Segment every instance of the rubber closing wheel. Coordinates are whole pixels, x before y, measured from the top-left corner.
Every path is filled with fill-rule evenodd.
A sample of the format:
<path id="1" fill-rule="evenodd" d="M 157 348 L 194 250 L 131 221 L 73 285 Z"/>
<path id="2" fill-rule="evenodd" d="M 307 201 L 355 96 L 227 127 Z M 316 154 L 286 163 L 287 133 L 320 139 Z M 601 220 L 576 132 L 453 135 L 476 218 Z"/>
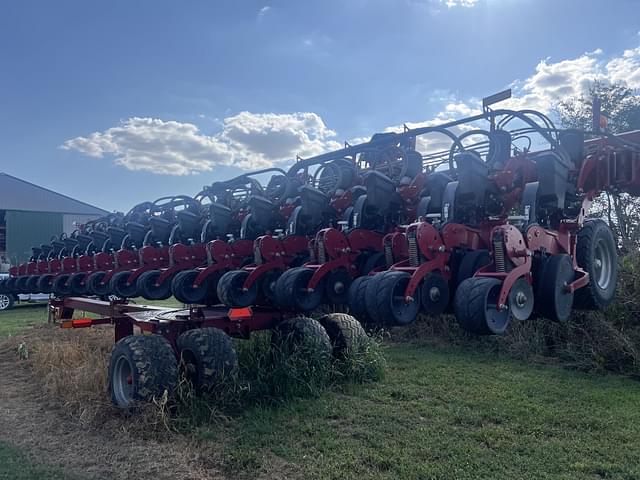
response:
<path id="1" fill-rule="evenodd" d="M 52 293 L 52 283 L 54 275 L 50 274 L 46 274 L 39 277 L 37 289 L 39 292 L 47 294 Z"/>
<path id="2" fill-rule="evenodd" d="M 323 296 L 323 285 L 321 282 L 314 291 L 308 291 L 308 284 L 316 270 L 304 267 L 298 267 L 286 271 L 279 278 L 276 285 L 276 300 L 278 305 L 284 308 L 290 308 L 300 311 L 311 311 L 317 308 L 321 304 Z"/>
<path id="3" fill-rule="evenodd" d="M 109 287 L 110 291 L 122 298 L 131 298 L 137 296 L 137 286 L 136 282 L 129 283 L 129 279 L 133 273 L 130 271 L 122 271 L 117 273 L 112 276 L 109 283 Z"/>
<path id="4" fill-rule="evenodd" d="M 416 296 L 413 301 L 406 302 L 405 291 L 411 277 L 409 273 L 396 271 L 388 271 L 375 276 L 373 280 L 367 285 L 366 298 L 367 310 L 370 317 L 380 324 L 407 325 L 416 320 L 420 307 L 420 297 Z"/>
<path id="5" fill-rule="evenodd" d="M 85 283 L 87 284 L 88 292 L 94 295 L 101 296 L 109 294 L 109 288 L 108 284 L 102 282 L 107 272 L 101 271 L 90 274 Z"/>
<path id="6" fill-rule="evenodd" d="M 31 275 L 27 281 L 27 287 L 30 293 L 40 293 L 40 291 L 38 285 L 40 279 L 40 275 Z M 75 274 L 73 275 L 77 275 L 79 274 Z"/>
<path id="7" fill-rule="evenodd" d="M 511 314 L 507 308 L 499 310 L 497 303 L 502 284 L 497 278 L 473 277 L 465 280 L 459 285 L 455 295 L 454 308 L 456 318 L 461 327 L 467 331 L 478 335 L 501 334 L 505 331 L 510 321 Z"/>
<path id="8" fill-rule="evenodd" d="M 247 291 L 243 290 L 243 285 L 250 273 L 244 270 L 234 270 L 226 273 L 221 277 L 217 287 L 217 293 L 219 298 L 222 303 L 232 308 L 241 308 L 250 306 L 254 304 L 257 298 L 258 292 L 258 285 L 255 281 Z"/>
<path id="9" fill-rule="evenodd" d="M 366 288 L 369 281 L 374 277 L 366 275 L 355 279 L 349 287 L 348 298 L 349 312 L 356 318 L 363 323 L 367 323 L 371 320 L 368 316 L 366 306 Z"/>
<path id="10" fill-rule="evenodd" d="M 542 315 L 552 320 L 560 322 L 564 322 L 568 320 L 571 314 L 574 297 L 573 293 L 568 291 L 567 286 L 574 280 L 575 274 L 570 256 L 565 254 L 551 256 L 546 259 L 542 268 L 542 277 L 539 286 L 539 304 Z"/>
<path id="11" fill-rule="evenodd" d="M 434 272 L 427 275 L 419 288 L 421 299 L 421 307 L 424 312 L 431 315 L 438 315 L 444 312 L 448 305 L 450 298 L 449 285 L 442 275 Z"/>
<path id="12" fill-rule="evenodd" d="M 162 273 L 160 270 L 152 270 L 143 273 L 137 278 L 136 286 L 138 293 L 144 298 L 150 300 L 164 300 L 170 298 L 171 294 L 171 278 L 168 278 L 161 284 L 156 283 Z"/>
<path id="13" fill-rule="evenodd" d="M 87 286 L 85 282 L 87 275 L 85 272 L 78 272 L 73 274 L 69 278 L 68 283 L 72 295 L 76 295 L 81 296 L 87 294 Z"/>
<path id="14" fill-rule="evenodd" d="M 200 285 L 194 287 L 194 282 L 199 274 L 199 270 L 187 270 L 177 273 L 171 284 L 171 289 L 174 296 L 177 300 L 185 304 L 204 304 L 212 294 L 209 289 L 211 281 L 211 276 L 207 277 Z M 217 299 L 217 295 L 213 295 Z M 216 303 L 214 301 L 210 303 Z"/>
<path id="15" fill-rule="evenodd" d="M 71 294 L 71 289 L 68 284 L 70 274 L 62 274 L 57 276 L 53 279 L 52 286 L 53 293 L 58 296 L 67 296 Z"/>

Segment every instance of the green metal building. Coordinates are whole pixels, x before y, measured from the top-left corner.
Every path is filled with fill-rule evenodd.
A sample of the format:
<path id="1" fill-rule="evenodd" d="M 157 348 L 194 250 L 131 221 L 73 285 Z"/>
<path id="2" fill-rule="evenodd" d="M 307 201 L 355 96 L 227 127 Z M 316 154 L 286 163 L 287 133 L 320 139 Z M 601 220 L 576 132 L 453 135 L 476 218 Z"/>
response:
<path id="1" fill-rule="evenodd" d="M 69 234 L 73 232 L 77 223 L 81 224 L 109 213 L 104 210 L 9 175 L 0 171 L 0 257 L 4 257 L 10 264 L 17 264 L 26 260 L 30 257 L 32 246 L 48 242 L 53 235 L 58 235 L 63 232 Z"/>

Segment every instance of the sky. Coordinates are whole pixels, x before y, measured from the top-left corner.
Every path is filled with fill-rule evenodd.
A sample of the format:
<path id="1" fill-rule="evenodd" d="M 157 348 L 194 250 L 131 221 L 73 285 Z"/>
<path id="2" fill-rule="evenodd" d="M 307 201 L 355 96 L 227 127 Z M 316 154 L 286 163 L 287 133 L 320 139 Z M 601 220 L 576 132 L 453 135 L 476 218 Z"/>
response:
<path id="1" fill-rule="evenodd" d="M 548 111 L 562 99 L 583 94 L 591 81 L 620 82 L 640 89 L 640 0 L 419 0 L 225 1 L 114 0 L 107 2 L 80 0 L 8 0 L 0 3 L 0 170 L 108 210 L 127 210 L 136 203 L 172 194 L 195 194 L 203 186 L 261 166 L 289 166 L 297 156 L 311 156 L 404 124 L 417 127 L 476 113 L 484 96 L 511 87 L 515 97 L 503 106 Z"/>

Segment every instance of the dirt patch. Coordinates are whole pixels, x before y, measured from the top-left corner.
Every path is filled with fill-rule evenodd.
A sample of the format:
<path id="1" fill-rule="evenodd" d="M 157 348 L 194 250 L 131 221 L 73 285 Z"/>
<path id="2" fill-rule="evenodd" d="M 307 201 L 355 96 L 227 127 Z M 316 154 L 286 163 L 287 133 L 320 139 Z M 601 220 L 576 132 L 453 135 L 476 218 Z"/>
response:
<path id="1" fill-rule="evenodd" d="M 102 399 L 81 396 L 81 392 L 92 391 L 86 388 L 87 383 L 99 386 L 103 384 L 106 356 L 95 365 L 77 365 L 85 359 L 80 349 L 87 348 L 100 352 L 107 352 L 112 341 L 112 329 L 98 329 L 75 331 L 62 331 L 54 327 L 34 328 L 26 334 L 0 342 L 0 440 L 23 449 L 36 463 L 60 467 L 83 478 L 100 479 L 175 479 L 194 480 L 227 478 L 217 468 L 213 448 L 208 448 L 206 461 L 188 438 L 171 434 L 160 440 L 144 438 L 127 427 L 130 420 L 121 417 L 105 403 L 106 395 Z M 21 360 L 18 355 L 19 344 L 25 344 L 30 356 L 38 355 L 38 348 L 49 356 L 64 355 L 69 374 L 73 378 L 62 386 L 58 376 L 47 375 L 46 362 L 38 362 L 40 369 L 35 373 L 29 360 Z M 58 399 L 54 397 L 56 390 L 66 386 L 77 391 Z M 51 368 L 59 368 L 52 363 Z"/>

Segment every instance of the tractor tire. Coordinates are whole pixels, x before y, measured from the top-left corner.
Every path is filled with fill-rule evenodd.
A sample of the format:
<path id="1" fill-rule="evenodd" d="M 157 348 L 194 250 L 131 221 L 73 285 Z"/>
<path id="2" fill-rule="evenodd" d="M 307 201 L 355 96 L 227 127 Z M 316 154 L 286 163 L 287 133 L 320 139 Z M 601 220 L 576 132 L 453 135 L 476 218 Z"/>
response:
<path id="1" fill-rule="evenodd" d="M 333 347 L 333 355 L 337 358 L 343 358 L 351 353 L 356 353 L 361 352 L 366 345 L 368 337 L 362 326 L 353 316 L 343 313 L 332 313 L 323 316 L 318 320 L 327 332 Z"/>
<path id="2" fill-rule="evenodd" d="M 474 250 L 468 252 L 463 256 L 455 276 L 455 283 L 456 287 L 462 283 L 466 279 L 473 277 L 476 272 L 482 267 L 488 265 L 491 261 L 490 255 L 488 250 L 483 249 L 479 250 Z"/>
<path id="3" fill-rule="evenodd" d="M 420 307 L 420 297 L 416 296 L 412 302 L 405 302 L 404 292 L 410 279 L 411 275 L 405 272 L 395 271 L 388 271 L 375 276 L 373 281 L 368 282 L 366 293 L 366 303 L 369 316 L 375 321 L 380 324 L 389 324 L 399 326 L 403 326 L 412 323 L 416 320 Z"/>
<path id="4" fill-rule="evenodd" d="M 324 290 L 323 283 L 320 283 L 312 293 L 307 290 L 307 286 L 315 271 L 312 269 L 304 267 L 298 267 L 287 270 L 281 275 L 276 284 L 276 301 L 279 306 L 283 308 L 289 308 L 298 311 L 306 312 L 315 310 L 322 302 Z"/>
<path id="5" fill-rule="evenodd" d="M 172 348 L 168 341 L 160 335 L 136 335 L 123 338 L 114 345 L 110 358 L 108 374 L 108 386 L 111 399 L 114 405 L 125 410 L 132 410 L 139 401 L 147 402 L 163 396 L 166 391 L 170 399 L 178 383 L 178 364 Z"/>
<path id="6" fill-rule="evenodd" d="M 237 357 L 231 338 L 223 331 L 216 328 L 210 327 L 189 330 L 181 334 L 176 341 L 180 355 L 180 364 L 186 377 L 191 383 L 198 394 L 211 392 L 226 380 L 237 373 L 238 365 Z"/>
<path id="7" fill-rule="evenodd" d="M 70 276 L 69 274 L 61 274 L 56 276 L 55 276 L 52 282 L 52 290 L 54 294 L 59 297 L 71 295 L 71 290 L 68 285 L 68 281 Z"/>
<path id="8" fill-rule="evenodd" d="M 284 348 L 288 350 L 295 349 L 302 349 L 308 354 L 327 362 L 330 360 L 333 350 L 330 338 L 327 332 L 319 322 L 308 317 L 302 316 L 298 316 L 284 321 L 278 324 L 273 331 L 272 342 L 281 349 Z"/>
<path id="9" fill-rule="evenodd" d="M 537 298 L 540 313 L 547 318 L 559 322 L 566 322 L 569 318 L 571 314 L 574 298 L 574 293 L 566 292 L 565 287 L 573 281 L 575 277 L 572 260 L 570 256 L 565 254 L 551 256 L 545 260 L 542 269 L 542 277 L 539 283 L 539 288 Z"/>
<path id="10" fill-rule="evenodd" d="M 194 288 L 194 282 L 200 272 L 197 270 L 186 270 L 178 273 L 174 278 L 171 284 L 171 289 L 174 296 L 178 301 L 187 304 L 214 304 L 218 302 L 217 294 L 211 290 L 210 286 L 214 277 L 219 278 L 219 276 L 209 276 L 198 286 Z"/>
<path id="11" fill-rule="evenodd" d="M 362 323 L 369 323 L 370 319 L 367 312 L 366 303 L 366 292 L 367 284 L 375 277 L 366 275 L 359 277 L 354 280 L 349 288 L 348 298 L 349 312 Z"/>
<path id="12" fill-rule="evenodd" d="M 223 304 L 232 308 L 241 308 L 250 306 L 254 304 L 258 295 L 258 282 L 254 282 L 251 287 L 246 291 L 243 290 L 243 285 L 250 273 L 245 270 L 234 270 L 226 273 L 220 278 L 217 287 L 217 293 L 218 297 Z"/>
<path id="13" fill-rule="evenodd" d="M 455 316 L 461 328 L 468 332 L 479 335 L 502 334 L 506 329 L 510 321 L 510 314 L 507 309 L 497 310 L 496 302 L 502 284 L 498 279 L 483 277 L 472 277 L 466 279 L 459 285 L 455 295 L 454 304 Z"/>
<path id="14" fill-rule="evenodd" d="M 8 310 L 12 308 L 15 300 L 13 295 L 4 293 L 0 295 L 0 311 L 3 311 Z"/>
<path id="15" fill-rule="evenodd" d="M 607 307 L 613 300 L 615 296 L 618 271 L 616 244 L 613 233 L 608 225 L 600 219 L 588 220 L 577 234 L 576 258 L 577 264 L 589 274 L 590 280 L 586 287 L 576 290 L 574 298 L 574 308 L 586 310 L 601 310 Z"/>
<path id="16" fill-rule="evenodd" d="M 78 296 L 82 296 L 86 295 L 88 291 L 87 286 L 84 282 L 88 275 L 84 272 L 76 272 L 78 273 L 71 274 L 69 278 L 68 283 L 72 295 Z"/>
<path id="17" fill-rule="evenodd" d="M 101 282 L 105 276 L 107 272 L 101 271 L 90 273 L 85 282 L 87 286 L 88 293 L 93 295 L 100 296 L 104 296 L 109 294 L 109 285 Z"/>
<path id="18" fill-rule="evenodd" d="M 27 287 L 30 293 L 42 293 L 39 289 L 39 281 L 41 276 L 39 275 L 34 275 L 30 276 L 27 282 Z"/>
<path id="19" fill-rule="evenodd" d="M 353 280 L 345 269 L 338 269 L 328 274 L 325 281 L 325 291 L 326 303 L 330 305 L 347 305 L 349 288 Z"/>
<path id="20" fill-rule="evenodd" d="M 148 300 L 165 300 L 171 297 L 171 278 L 166 279 L 161 285 L 156 284 L 157 279 L 159 278 L 162 272 L 159 270 L 151 270 L 141 274 L 137 279 L 136 286 L 138 293 L 144 298 Z"/>
<path id="21" fill-rule="evenodd" d="M 132 274 L 132 271 L 122 271 L 114 274 L 109 281 L 109 291 L 122 298 L 132 298 L 138 296 L 137 287 L 137 282 L 131 283 L 128 281 Z"/>
<path id="22" fill-rule="evenodd" d="M 45 274 L 41 275 L 38 281 L 37 290 L 41 293 L 48 294 L 52 293 L 52 282 L 55 276 L 51 274 Z"/>

